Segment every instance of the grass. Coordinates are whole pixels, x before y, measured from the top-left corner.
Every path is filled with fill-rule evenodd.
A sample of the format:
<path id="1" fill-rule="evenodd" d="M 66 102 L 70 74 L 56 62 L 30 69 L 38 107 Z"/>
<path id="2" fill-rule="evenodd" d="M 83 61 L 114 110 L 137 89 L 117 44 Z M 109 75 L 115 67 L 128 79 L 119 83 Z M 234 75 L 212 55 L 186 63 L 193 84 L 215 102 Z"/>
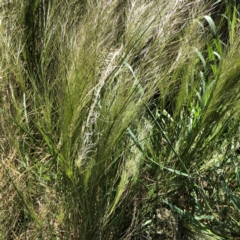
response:
<path id="1" fill-rule="evenodd" d="M 207 4 L 200 1 L 188 1 L 168 4 L 163 1 L 83 1 L 79 4 L 72 0 L 64 1 L 21 0 L 1 5 L 1 84 L 0 177 L 0 239 L 177 239 L 237 239 L 239 235 L 239 215 L 240 207 L 239 190 L 240 182 L 238 161 L 240 88 L 239 83 L 239 15 L 237 1 L 211 1 Z"/>

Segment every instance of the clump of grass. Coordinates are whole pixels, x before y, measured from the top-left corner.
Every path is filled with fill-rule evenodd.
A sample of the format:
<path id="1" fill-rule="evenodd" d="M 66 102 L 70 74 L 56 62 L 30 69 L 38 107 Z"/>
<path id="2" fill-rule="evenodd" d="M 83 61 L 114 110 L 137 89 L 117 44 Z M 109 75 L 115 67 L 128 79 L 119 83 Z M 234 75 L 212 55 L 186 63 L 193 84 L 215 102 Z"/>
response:
<path id="1" fill-rule="evenodd" d="M 168 234 L 157 230 L 162 221 L 169 221 L 163 216 L 158 216 L 159 209 L 171 210 L 176 213 L 171 216 L 173 225 L 171 229 L 172 233 L 178 229 L 174 237 L 183 238 L 187 235 L 191 238 L 215 239 L 232 238 L 238 236 L 238 219 L 239 205 L 238 182 L 238 168 L 236 164 L 238 156 L 235 150 L 238 144 L 239 132 L 239 98 L 238 91 L 239 87 L 238 64 L 238 57 L 239 42 L 237 38 L 227 45 L 222 42 L 220 28 L 217 24 L 222 24 L 222 22 L 215 23 L 210 16 L 204 16 L 197 25 L 208 23 L 206 27 L 211 31 L 207 33 L 205 45 L 199 45 L 198 41 L 191 43 L 196 46 L 195 50 L 188 54 L 188 58 L 182 54 L 183 50 L 180 48 L 178 58 L 175 65 L 171 70 L 170 77 L 175 83 L 171 82 L 176 89 L 170 98 L 171 109 L 164 109 L 165 103 L 163 98 L 159 97 L 160 104 L 153 110 L 147 106 L 148 112 L 153 121 L 152 143 L 144 153 L 153 175 L 152 179 L 157 179 L 155 184 L 150 182 L 147 188 L 151 187 L 152 193 L 147 201 L 146 206 L 150 202 L 152 211 L 146 210 L 148 214 L 143 225 L 146 232 L 154 238 L 160 237 L 167 238 Z M 229 31 L 230 33 L 239 28 L 235 25 Z M 234 8 L 232 18 L 236 17 L 236 8 Z M 201 35 L 204 37 L 206 31 L 204 27 Z M 196 24 L 189 27 L 195 29 Z M 188 28 L 185 34 L 189 35 Z M 154 204 L 151 200 L 155 199 Z"/>
<path id="2" fill-rule="evenodd" d="M 73 1 L 54 1 L 24 0 L 5 5 L 2 12 L 3 20 L 1 31 L 1 125 L 1 175 L 0 196 L 3 200 L 0 206 L 1 218 L 0 236 L 6 239 L 132 239 L 149 238 L 180 239 L 184 237 L 216 238 L 237 236 L 239 203 L 237 192 L 239 181 L 235 149 L 239 132 L 238 62 L 237 58 L 239 43 L 236 37 L 238 32 L 237 8 L 226 3 L 205 5 L 197 0 L 194 6 L 190 1 L 180 4 L 167 4 L 161 1 L 84 1 L 80 4 Z M 229 35 L 222 40 L 222 26 L 226 19 Z M 223 15 L 214 19 L 209 13 L 217 8 Z M 226 214 L 226 207 L 231 204 L 231 210 Z"/>
<path id="3" fill-rule="evenodd" d="M 5 144 L 2 165 L 5 174 L 3 178 L 6 186 L 11 186 L 6 191 L 15 197 L 4 207 L 9 207 L 11 203 L 18 202 L 15 210 L 18 215 L 3 219 L 3 233 L 9 238 L 28 236 L 35 238 L 63 237 L 76 239 L 113 238 L 120 236 L 127 226 L 122 220 L 124 210 L 131 201 L 130 186 L 136 181 L 140 165 L 139 160 L 133 153 L 134 147 L 128 148 L 130 137 L 124 132 L 139 116 L 139 111 L 143 101 L 150 97 L 150 93 L 141 94 L 145 87 L 140 91 L 137 78 L 128 62 L 132 57 L 131 49 L 140 44 L 153 19 L 136 29 L 136 33 L 129 35 L 132 30 L 126 26 L 125 40 L 121 39 L 116 44 L 116 37 L 122 26 L 112 31 L 118 22 L 118 15 L 114 16 L 118 3 L 107 4 L 87 2 L 83 5 L 76 5 L 72 2 L 53 5 L 49 3 L 36 1 L 32 2 L 25 1 L 21 3 L 12 3 L 6 11 L 4 25 L 5 31 L 2 36 L 7 45 L 2 49 L 5 92 L 3 96 L 9 98 L 3 102 L 9 106 L 2 109 L 7 130 L 1 134 L 11 142 L 9 152 L 14 154 L 10 160 Z M 145 10 L 154 8 L 150 4 L 139 10 L 141 14 L 145 14 Z M 117 218 L 115 211 L 120 202 L 123 207 Z M 149 80 L 145 80 L 149 89 L 154 85 Z M 133 11 L 130 5 L 125 11 Z M 13 31 L 16 35 L 9 35 Z M 6 162 L 11 162 L 10 167 Z"/>

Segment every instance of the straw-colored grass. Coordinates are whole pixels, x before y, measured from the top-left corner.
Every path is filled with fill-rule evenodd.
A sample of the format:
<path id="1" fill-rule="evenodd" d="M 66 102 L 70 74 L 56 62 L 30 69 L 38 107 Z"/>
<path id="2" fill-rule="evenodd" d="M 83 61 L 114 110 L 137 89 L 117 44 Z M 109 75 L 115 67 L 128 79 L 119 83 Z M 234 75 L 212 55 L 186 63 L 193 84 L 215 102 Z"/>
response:
<path id="1" fill-rule="evenodd" d="M 238 160 L 240 83 L 240 65 L 239 16 L 237 3 L 233 1 L 181 1 L 119 0 L 105 1 L 22 0 L 1 3 L 0 54 L 1 58 L 0 91 L 0 239 L 109 239 L 239 239 L 240 183 Z"/>

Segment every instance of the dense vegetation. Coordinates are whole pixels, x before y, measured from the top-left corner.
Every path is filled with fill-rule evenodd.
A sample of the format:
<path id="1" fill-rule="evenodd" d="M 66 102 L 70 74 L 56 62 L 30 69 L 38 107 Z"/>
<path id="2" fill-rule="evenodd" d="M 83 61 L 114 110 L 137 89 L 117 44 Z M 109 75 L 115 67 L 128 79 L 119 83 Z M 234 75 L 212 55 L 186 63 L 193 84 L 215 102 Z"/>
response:
<path id="1" fill-rule="evenodd" d="M 194 1 L 134 0 L 21 0 L 1 2 L 0 51 L 0 239 L 78 239 L 82 240 L 157 239 L 240 239 L 240 156 L 239 139 L 240 107 L 240 27 L 237 1 L 231 0 Z"/>

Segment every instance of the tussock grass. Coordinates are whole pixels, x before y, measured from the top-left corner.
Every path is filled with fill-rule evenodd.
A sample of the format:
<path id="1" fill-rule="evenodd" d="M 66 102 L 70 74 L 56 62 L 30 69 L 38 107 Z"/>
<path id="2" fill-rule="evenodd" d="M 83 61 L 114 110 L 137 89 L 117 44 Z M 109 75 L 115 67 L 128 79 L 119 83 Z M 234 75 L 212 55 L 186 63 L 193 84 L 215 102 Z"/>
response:
<path id="1" fill-rule="evenodd" d="M 225 239 L 239 237 L 239 172 L 237 151 L 239 134 L 239 28 L 237 3 L 225 1 L 205 3 L 201 1 L 168 2 L 162 1 L 83 1 L 79 3 L 71 0 L 61 1 L 22 0 L 3 5 L 1 9 L 2 22 L 1 29 L 1 66 L 0 91 L 1 115 L 0 146 L 1 152 L 0 183 L 0 238 L 5 239 L 203 239 Z"/>

